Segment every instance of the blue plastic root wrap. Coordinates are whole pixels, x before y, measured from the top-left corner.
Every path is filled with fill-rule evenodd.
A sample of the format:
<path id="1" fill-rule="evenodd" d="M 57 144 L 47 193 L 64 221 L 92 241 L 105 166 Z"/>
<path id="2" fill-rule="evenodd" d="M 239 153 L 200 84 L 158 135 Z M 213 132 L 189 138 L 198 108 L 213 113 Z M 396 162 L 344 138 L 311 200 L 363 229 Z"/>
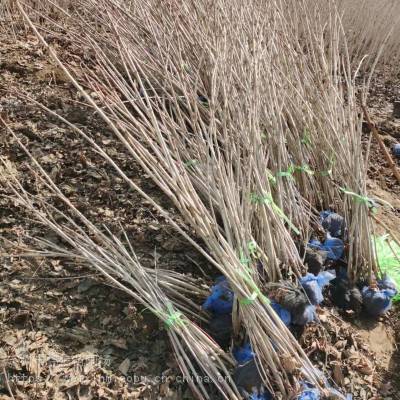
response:
<path id="1" fill-rule="evenodd" d="M 332 388 L 328 388 L 328 396 L 330 397 L 321 397 L 321 394 L 319 390 L 315 388 L 309 388 L 309 387 L 304 389 L 302 393 L 295 399 L 300 400 L 320 400 L 323 398 L 342 400 L 352 400 L 352 395 L 350 394 L 344 395 L 338 391 Z"/>
<path id="2" fill-rule="evenodd" d="M 314 305 L 319 305 L 323 300 L 323 296 L 322 291 L 324 287 L 328 285 L 331 280 L 335 279 L 336 274 L 328 271 L 322 271 L 316 277 L 313 273 L 308 273 L 299 280 L 304 289 L 310 301 Z"/>
<path id="3" fill-rule="evenodd" d="M 233 355 L 236 360 L 239 364 L 243 364 L 249 361 L 254 358 L 254 354 L 251 347 L 250 343 L 246 343 L 241 347 L 235 347 L 233 350 Z"/>
<path id="4" fill-rule="evenodd" d="M 206 310 L 212 312 L 217 315 L 222 315 L 231 313 L 232 311 L 234 294 L 230 288 L 229 284 L 225 277 L 222 276 L 217 279 L 215 283 L 211 288 L 211 293 L 204 302 L 202 307 Z"/>
<path id="5" fill-rule="evenodd" d="M 279 304 L 275 302 L 271 302 L 271 305 L 274 310 L 278 315 L 285 325 L 288 326 L 290 325 L 292 321 L 291 314 L 290 312 Z"/>
<path id="6" fill-rule="evenodd" d="M 362 289 L 363 302 L 367 313 L 372 316 L 377 317 L 384 314 L 391 308 L 392 304 L 392 299 L 397 293 L 396 285 L 389 277 L 385 276 L 382 280 L 378 281 L 378 288 L 373 288 L 366 286 Z"/>
<path id="7" fill-rule="evenodd" d="M 320 400 L 324 399 L 347 400 L 352 400 L 352 394 L 347 394 L 345 395 L 340 392 L 332 387 L 327 379 L 321 371 L 317 369 L 313 369 L 320 377 L 320 381 L 324 383 L 325 391 L 326 396 L 322 396 L 320 390 L 316 388 L 311 384 L 307 382 L 302 381 L 302 391 L 296 398 L 296 400 Z"/>
<path id="8" fill-rule="evenodd" d="M 400 143 L 398 143 L 394 145 L 393 148 L 393 152 L 396 157 L 400 158 Z"/>
<path id="9" fill-rule="evenodd" d="M 345 223 L 344 218 L 340 215 L 332 211 L 324 211 L 320 213 L 320 217 L 321 223 L 324 229 L 333 237 L 337 238 L 341 237 L 344 233 L 345 227 Z"/>
<path id="10" fill-rule="evenodd" d="M 323 245 L 323 250 L 328 251 L 327 258 L 335 261 L 341 259 L 343 255 L 344 251 L 344 244 L 342 240 L 337 238 L 332 237 L 328 234 L 326 239 Z"/>
<path id="11" fill-rule="evenodd" d="M 272 400 L 272 395 L 265 389 L 260 391 L 256 390 L 251 394 L 248 395 L 247 399 L 250 400 Z"/>
<path id="12" fill-rule="evenodd" d="M 325 242 L 322 244 L 319 240 L 313 239 L 309 241 L 309 247 L 319 250 L 327 251 L 327 259 L 331 260 L 336 261 L 342 258 L 344 251 L 344 244 L 342 240 L 337 238 L 333 237 L 328 233 Z"/>
<path id="13" fill-rule="evenodd" d="M 293 324 L 303 326 L 316 320 L 316 309 L 314 305 L 308 304 L 306 306 L 296 310 L 297 311 L 292 312 L 292 320 Z"/>
<path id="14" fill-rule="evenodd" d="M 385 288 L 392 297 L 396 296 L 397 292 L 397 286 L 394 280 L 390 277 L 386 275 L 384 275 L 382 279 L 378 281 L 378 286 L 381 290 L 385 290 Z"/>
<path id="15" fill-rule="evenodd" d="M 272 397 L 270 393 L 265 387 L 257 366 L 255 358 L 243 364 L 238 364 L 236 367 L 232 377 L 234 382 L 243 396 L 244 399 L 253 400 L 272 400 Z"/>
<path id="16" fill-rule="evenodd" d="M 321 398 L 320 393 L 318 389 L 312 389 L 308 388 L 304 390 L 303 391 L 297 398 L 297 400 L 320 400 Z"/>

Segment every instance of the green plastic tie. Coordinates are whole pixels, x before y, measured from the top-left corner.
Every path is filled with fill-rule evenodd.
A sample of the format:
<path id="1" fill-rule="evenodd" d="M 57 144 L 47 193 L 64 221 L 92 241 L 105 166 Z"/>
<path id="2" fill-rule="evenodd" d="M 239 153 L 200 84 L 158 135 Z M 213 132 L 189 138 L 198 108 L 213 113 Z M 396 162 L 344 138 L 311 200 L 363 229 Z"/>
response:
<path id="1" fill-rule="evenodd" d="M 242 250 L 240 250 L 240 263 L 243 265 L 247 265 L 249 264 L 251 260 L 247 258 Z"/>
<path id="2" fill-rule="evenodd" d="M 374 203 L 373 199 L 372 199 L 367 196 L 363 196 L 349 190 L 342 188 L 339 189 L 345 194 L 350 196 L 354 198 L 356 202 L 360 203 L 365 205 L 372 210 L 373 213 L 377 212 L 376 211 L 376 206 L 375 208 Z"/>
<path id="3" fill-rule="evenodd" d="M 266 171 L 267 173 L 268 179 L 271 184 L 275 186 L 277 184 L 277 180 L 275 176 L 268 170 Z"/>
<path id="4" fill-rule="evenodd" d="M 171 303 L 170 302 L 167 306 L 169 313 L 166 317 L 164 321 L 165 324 L 167 328 L 170 328 L 177 325 L 183 326 L 185 322 L 182 318 L 183 314 L 179 311 L 175 310 L 174 309 Z"/>
<path id="5" fill-rule="evenodd" d="M 251 256 L 252 254 L 252 256 L 256 253 L 257 247 L 257 243 L 253 240 L 248 243 L 248 249 Z"/>
<path id="6" fill-rule="evenodd" d="M 314 170 L 313 172 L 307 164 L 305 164 L 301 166 L 295 166 L 294 169 L 295 171 L 302 172 L 306 173 L 310 175 L 314 175 Z"/>
<path id="7" fill-rule="evenodd" d="M 335 158 L 334 154 L 332 154 L 329 160 L 329 168 L 327 170 L 321 171 L 319 173 L 320 176 L 327 176 L 332 177 L 333 167 L 335 163 Z"/>
<path id="8" fill-rule="evenodd" d="M 198 164 L 198 160 L 194 159 L 190 160 L 189 160 L 184 163 L 184 165 L 188 168 L 193 167 Z"/>
<path id="9" fill-rule="evenodd" d="M 303 136 L 301 140 L 301 143 L 307 146 L 311 145 L 312 144 L 310 134 L 308 129 L 306 127 L 303 132 Z"/>
<path id="10" fill-rule="evenodd" d="M 249 305 L 253 303 L 257 298 L 258 296 L 264 303 L 265 304 L 270 304 L 270 300 L 263 294 L 254 281 L 249 271 L 251 271 L 248 267 L 246 270 L 240 273 L 241 275 L 244 279 L 247 284 L 252 288 L 253 292 L 249 297 L 239 299 L 239 303 L 243 305 Z"/>
<path id="11" fill-rule="evenodd" d="M 169 328 L 176 324 L 182 325 L 183 323 L 183 321 L 181 317 L 182 315 L 182 313 L 178 311 L 176 311 L 168 316 L 168 317 L 165 321 L 165 323 L 167 326 Z"/>
<path id="12" fill-rule="evenodd" d="M 285 171 L 278 171 L 276 174 L 277 177 L 285 177 L 290 179 L 294 179 L 293 176 L 294 170 L 295 172 L 295 167 L 292 165 L 290 165 L 288 169 Z"/>
<path id="13" fill-rule="evenodd" d="M 266 133 L 261 133 L 261 135 L 260 135 L 262 140 L 266 140 L 268 138 L 268 134 Z"/>
<path id="14" fill-rule="evenodd" d="M 343 188 L 340 188 L 340 190 L 344 193 L 353 197 L 354 197 L 357 202 L 369 205 L 372 201 L 369 197 L 360 195 L 356 193 Z"/>
<path id="15" fill-rule="evenodd" d="M 271 194 L 262 196 L 252 193 L 250 197 L 252 202 L 266 205 L 270 205 L 275 213 L 285 221 L 294 232 L 298 235 L 300 235 L 300 231 L 297 228 L 290 220 L 285 214 L 283 211 L 274 201 Z"/>
<path id="16" fill-rule="evenodd" d="M 254 302 L 257 298 L 258 297 L 262 300 L 264 304 L 270 304 L 270 300 L 257 288 L 257 290 L 253 291 L 252 295 L 246 298 L 243 298 L 239 299 L 239 303 L 243 305 L 250 305 L 254 303 Z"/>
<path id="17" fill-rule="evenodd" d="M 307 164 L 303 164 L 305 165 L 298 165 L 300 166 L 292 165 L 285 171 L 281 171 L 277 172 L 276 176 L 279 177 L 286 177 L 291 179 L 295 179 L 293 177 L 294 172 L 302 172 L 306 173 L 310 175 L 313 175 L 314 173 Z"/>
<path id="18" fill-rule="evenodd" d="M 325 176 L 323 177 L 327 176 L 331 176 L 332 174 L 332 169 L 328 169 L 330 170 L 322 171 L 318 174 L 320 174 L 320 176 Z"/>

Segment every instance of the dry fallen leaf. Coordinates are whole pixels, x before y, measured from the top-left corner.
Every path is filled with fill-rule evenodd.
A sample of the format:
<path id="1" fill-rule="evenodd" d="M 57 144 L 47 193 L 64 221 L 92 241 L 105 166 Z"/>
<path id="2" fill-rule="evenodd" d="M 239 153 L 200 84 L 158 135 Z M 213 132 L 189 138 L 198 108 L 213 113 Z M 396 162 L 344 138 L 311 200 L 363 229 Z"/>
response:
<path id="1" fill-rule="evenodd" d="M 344 380 L 344 376 L 342 370 L 342 365 L 336 362 L 331 364 L 333 365 L 333 378 L 337 385 L 338 384 L 339 386 L 343 386 Z"/>
<path id="2" fill-rule="evenodd" d="M 117 338 L 119 339 L 114 339 L 110 340 L 110 344 L 112 344 L 114 346 L 123 350 L 128 350 L 128 348 L 127 343 L 125 338 Z"/>
<path id="3" fill-rule="evenodd" d="M 126 375 L 128 371 L 130 366 L 130 362 L 129 358 L 125 358 L 121 364 L 119 365 L 118 370 L 124 375 Z"/>

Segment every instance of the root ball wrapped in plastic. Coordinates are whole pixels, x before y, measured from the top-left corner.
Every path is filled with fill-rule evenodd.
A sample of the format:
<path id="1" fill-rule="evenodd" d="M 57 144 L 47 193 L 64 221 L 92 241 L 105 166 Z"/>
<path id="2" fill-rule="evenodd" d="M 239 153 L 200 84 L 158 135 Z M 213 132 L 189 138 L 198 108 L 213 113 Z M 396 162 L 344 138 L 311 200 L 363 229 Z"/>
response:
<path id="1" fill-rule="evenodd" d="M 340 215 L 332 211 L 324 211 L 320 213 L 320 218 L 323 228 L 332 236 L 330 237 L 339 238 L 343 236 L 345 229 L 345 222 L 344 218 Z"/>
<path id="2" fill-rule="evenodd" d="M 334 273 L 329 271 L 325 271 L 320 273 L 316 276 L 314 274 L 308 273 L 299 280 L 304 289 L 310 301 L 314 305 L 319 305 L 324 300 L 322 292 L 324 287 L 328 285 L 330 281 L 332 281 L 336 277 Z"/>
<path id="3" fill-rule="evenodd" d="M 365 286 L 362 290 L 363 303 L 366 311 L 368 314 L 374 317 L 377 317 L 386 313 L 391 308 L 392 304 L 392 298 L 397 294 L 397 290 L 395 284 L 390 278 L 386 276 L 382 280 L 378 281 L 377 286 L 374 287 L 370 286 Z"/>
<path id="4" fill-rule="evenodd" d="M 346 311 L 355 311 L 353 312 L 358 313 L 362 310 L 363 300 L 361 292 L 357 287 L 353 285 L 346 279 L 339 279 L 334 280 L 331 286 L 331 298 L 334 305 Z"/>
<path id="5" fill-rule="evenodd" d="M 238 387 L 245 399 L 254 400 L 268 400 L 273 399 L 271 395 L 265 387 L 259 372 L 255 359 L 253 359 L 243 364 L 237 366 L 233 374 L 233 379 L 237 387 Z"/>
<path id="6" fill-rule="evenodd" d="M 400 143 L 398 143 L 394 145 L 393 148 L 393 154 L 398 158 L 400 158 Z"/>
<path id="7" fill-rule="evenodd" d="M 328 233 L 326 240 L 322 243 L 318 240 L 314 239 L 310 240 L 309 245 L 312 248 L 317 250 L 326 251 L 327 253 L 327 259 L 335 261 L 339 260 L 343 257 L 344 251 L 344 243 L 341 239 L 333 237 Z"/>
<path id="8" fill-rule="evenodd" d="M 232 334 L 233 330 L 232 323 L 232 318 L 231 314 L 224 314 L 222 315 L 215 315 L 210 319 L 208 331 L 211 337 L 220 345 L 222 349 L 226 350 L 229 346 L 231 342 Z"/>
<path id="9" fill-rule="evenodd" d="M 312 322 L 316 319 L 315 306 L 311 305 L 304 292 L 293 284 L 288 282 L 283 282 L 279 284 L 270 284 L 269 287 L 273 287 L 275 289 L 271 294 L 273 300 L 290 313 L 291 317 L 291 323 L 298 325 L 303 325 Z"/>
<path id="10" fill-rule="evenodd" d="M 305 252 L 304 262 L 307 266 L 308 270 L 308 272 L 312 273 L 315 275 L 319 274 L 323 269 L 323 267 L 326 261 L 328 252 L 327 251 L 310 248 L 308 247 Z"/>
<path id="11" fill-rule="evenodd" d="M 234 294 L 230 288 L 229 283 L 225 277 L 221 276 L 215 281 L 215 285 L 211 286 L 211 294 L 207 298 L 203 304 L 203 309 L 211 312 L 217 315 L 221 315 L 228 314 L 232 312 Z"/>
<path id="12" fill-rule="evenodd" d="M 243 346 L 234 348 L 233 351 L 233 355 L 238 364 L 244 364 L 254 358 L 254 354 L 251 347 L 250 343 L 245 343 Z"/>
<path id="13" fill-rule="evenodd" d="M 271 305 L 274 310 L 275 311 L 286 326 L 290 326 L 290 325 L 292 321 L 291 313 L 286 309 L 280 305 L 281 304 L 275 302 L 271 302 Z"/>

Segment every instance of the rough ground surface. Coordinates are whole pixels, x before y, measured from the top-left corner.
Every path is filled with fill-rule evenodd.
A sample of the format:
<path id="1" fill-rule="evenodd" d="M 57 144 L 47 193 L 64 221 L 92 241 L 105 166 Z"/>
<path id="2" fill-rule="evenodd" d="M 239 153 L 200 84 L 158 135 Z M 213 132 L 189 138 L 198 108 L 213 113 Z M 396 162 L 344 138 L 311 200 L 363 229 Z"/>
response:
<path id="1" fill-rule="evenodd" d="M 163 327 L 155 318 L 117 289 L 109 286 L 84 265 L 57 259 L 49 261 L 40 258 L 12 257 L 2 255 L 0 270 L 0 399 L 117 399 L 192 399 L 186 385 L 179 382 L 179 373 Z M 134 193 L 128 191 L 121 179 L 65 125 L 19 95 L 27 94 L 98 137 L 131 177 L 173 212 L 171 205 L 113 139 L 93 112 L 82 106 L 78 95 L 61 71 L 50 62 L 33 36 L 23 34 L 16 39 L 5 35 L 0 36 L 0 115 L 30 149 L 77 208 L 98 225 L 105 224 L 117 235 L 123 225 L 143 264 L 185 271 L 190 270 L 206 284 L 214 274 L 200 257 L 173 232 L 155 210 Z M 322 326 L 312 325 L 306 328 L 300 339 L 311 358 L 323 369 L 328 370 L 335 381 L 354 394 L 354 399 L 399 399 L 400 378 L 394 374 L 399 365 L 397 346 L 400 324 L 396 310 L 370 327 L 365 321 L 347 319 L 328 306 L 320 312 Z M 27 234 L 56 240 L 47 230 L 31 221 L 4 189 L 0 189 L 0 235 L 14 243 L 2 242 L 4 253 L 16 253 L 16 243 L 30 245 L 23 237 Z M 376 145 L 373 141 L 370 189 L 373 194 L 392 203 L 396 211 L 380 210 L 378 216 L 399 233 L 400 209 L 400 186 L 395 182 Z M 0 154 L 10 167 L 16 170 L 26 187 L 46 197 L 46 188 L 40 185 L 28 167 L 28 159 L 12 135 L 0 125 Z M 374 86 L 372 115 L 384 132 L 387 144 L 400 137 L 400 122 L 390 119 L 390 102 L 395 94 L 386 92 L 386 81 L 380 76 Z M 81 58 L 90 57 L 85 51 L 57 41 L 49 35 L 48 39 L 71 68 L 77 68 Z"/>

